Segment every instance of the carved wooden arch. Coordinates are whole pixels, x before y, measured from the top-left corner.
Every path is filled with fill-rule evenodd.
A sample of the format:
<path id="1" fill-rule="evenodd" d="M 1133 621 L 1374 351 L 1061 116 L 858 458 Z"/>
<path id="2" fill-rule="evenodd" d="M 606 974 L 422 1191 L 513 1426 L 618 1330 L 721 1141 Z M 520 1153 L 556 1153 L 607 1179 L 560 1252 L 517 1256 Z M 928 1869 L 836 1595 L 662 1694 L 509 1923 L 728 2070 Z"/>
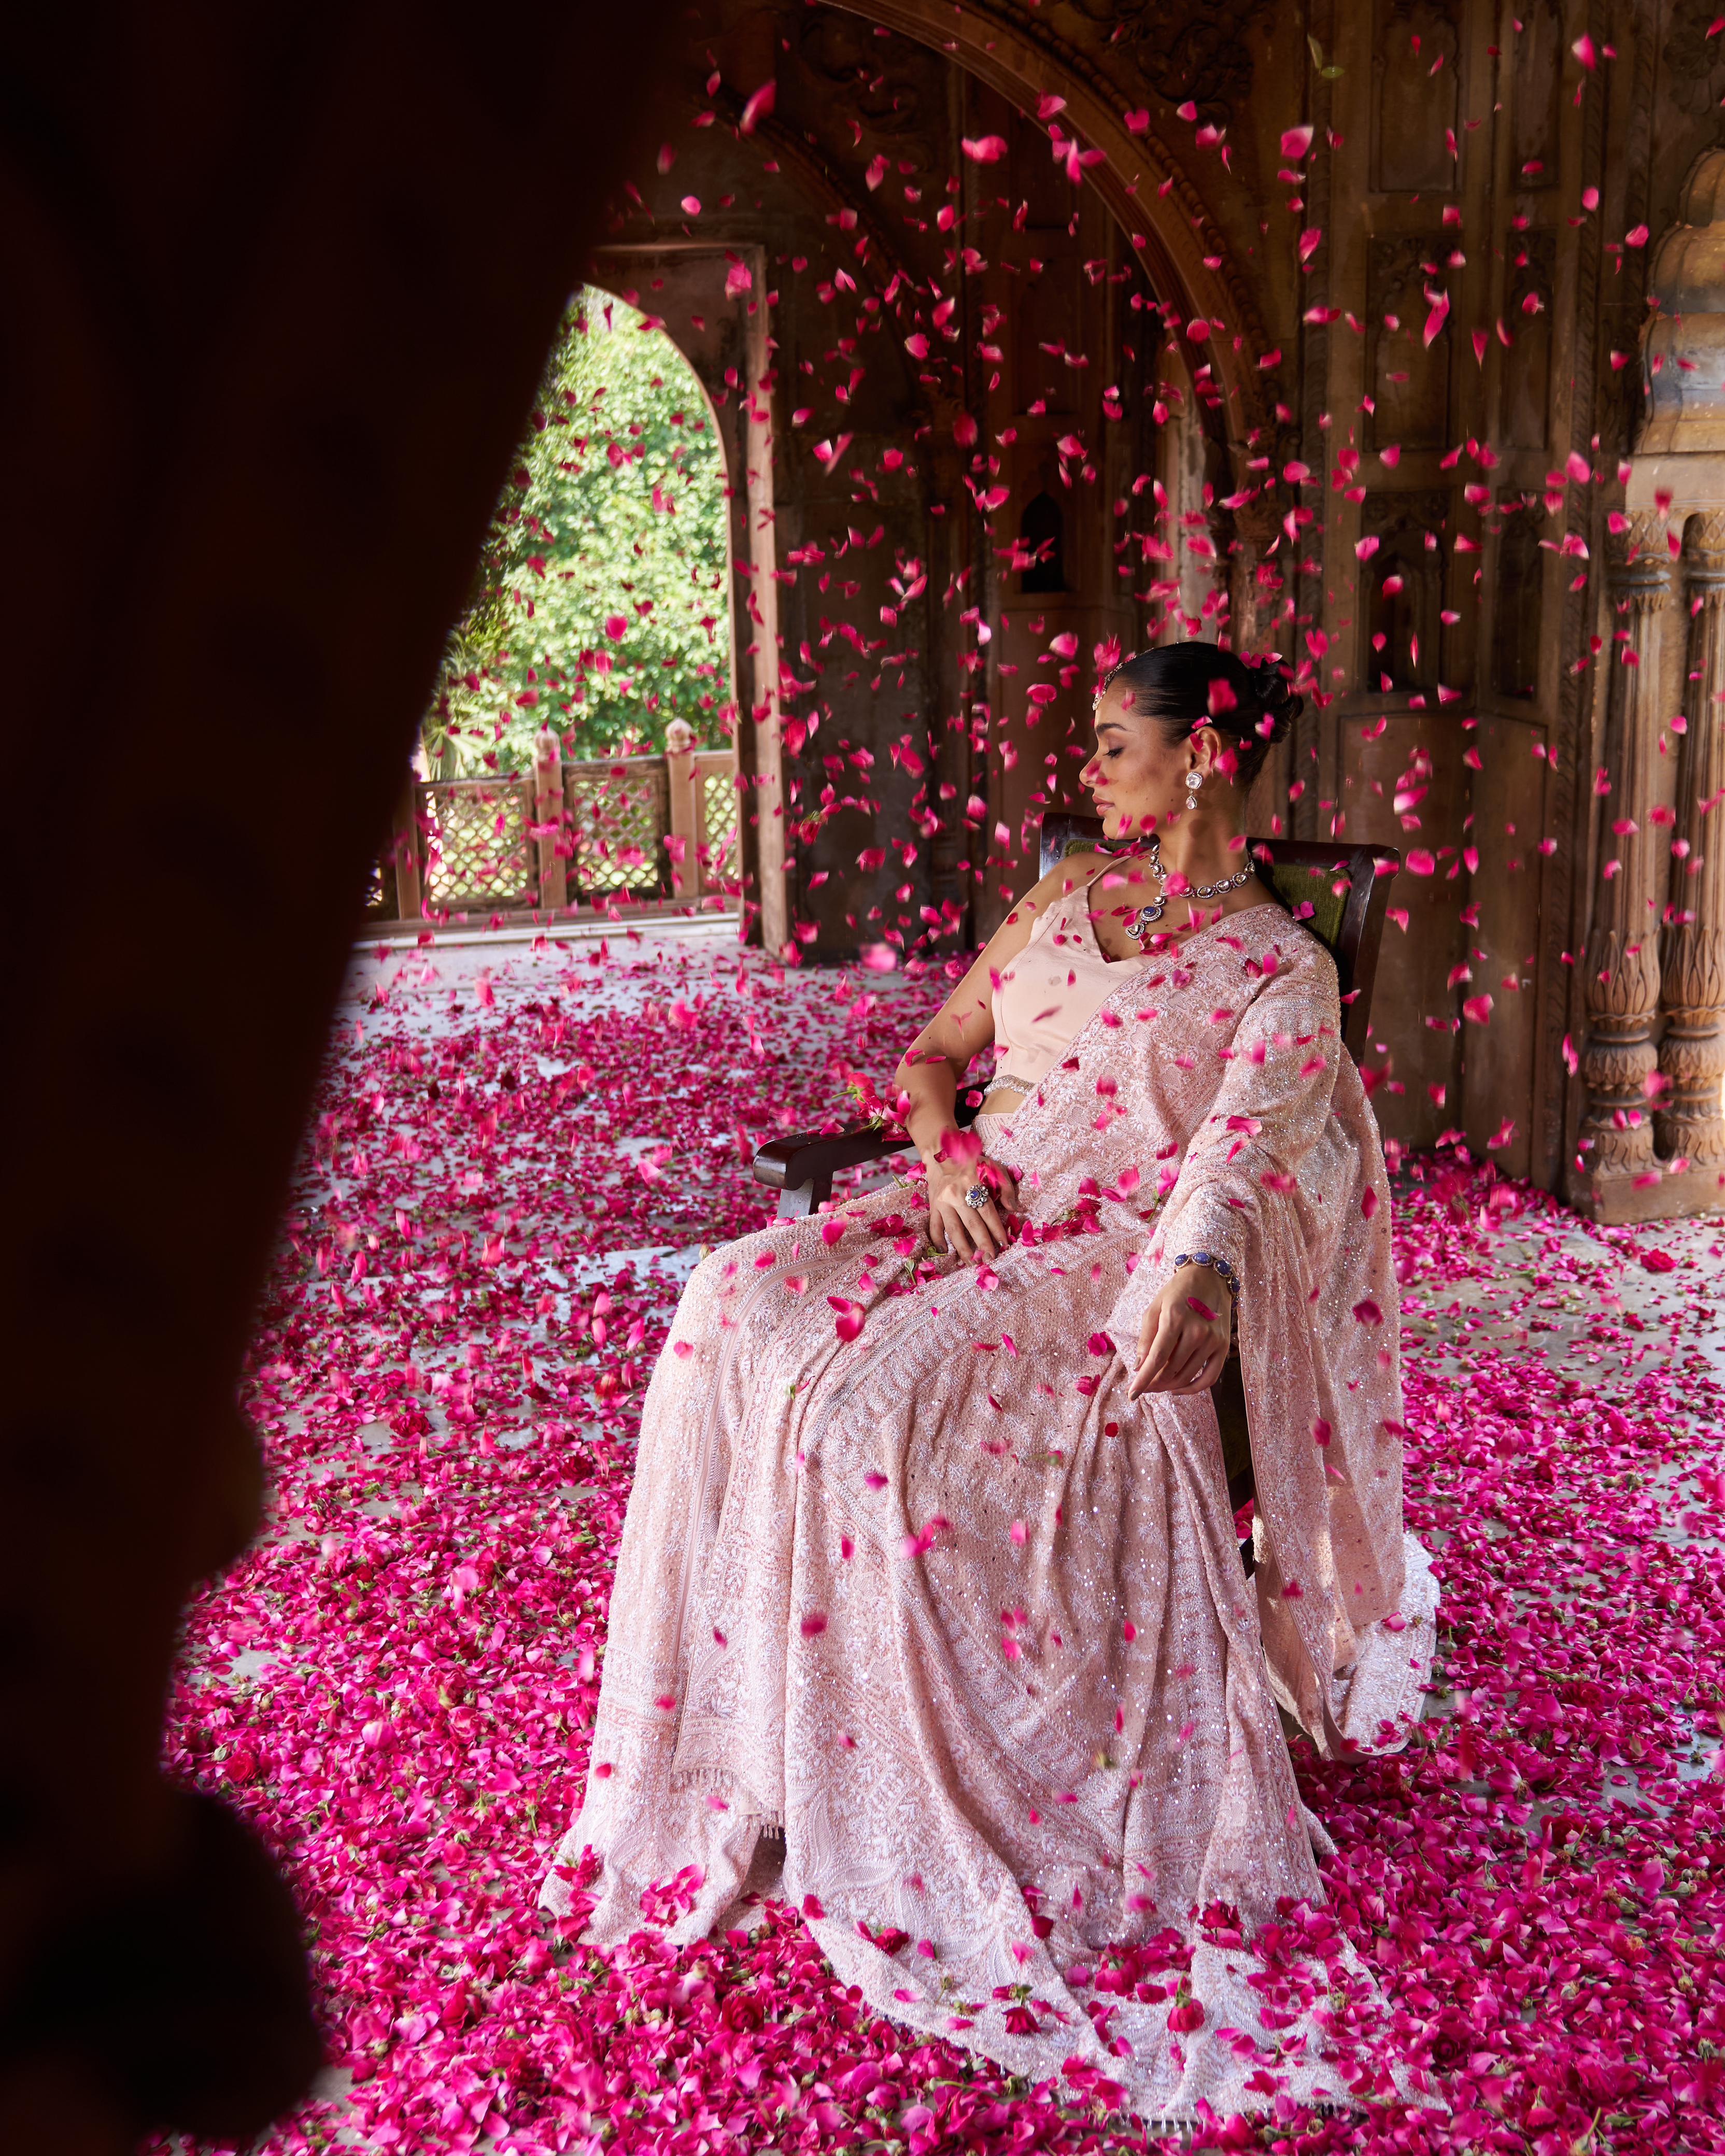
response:
<path id="1" fill-rule="evenodd" d="M 1177 343 L 1191 372 L 1208 362 L 1223 394 L 1218 403 L 1198 400 L 1204 429 L 1231 458 L 1244 439 L 1228 438 L 1226 413 L 1232 407 L 1242 434 L 1269 427 L 1272 411 L 1257 361 L 1270 342 L 1253 291 L 1202 193 L 1153 126 L 1142 136 L 1129 131 L 1119 110 L 1124 96 L 1095 65 L 1039 25 L 1026 24 L 995 0 L 833 0 L 833 4 L 943 54 L 1033 117 L 1040 97 L 1050 91 L 1065 98 L 1065 118 L 1085 143 L 1106 153 L 1089 177 L 1107 208 L 1129 235 L 1151 286 L 1178 316 Z M 1242 338 L 1240 352 L 1232 349 L 1232 336 L 1194 341 L 1185 326 L 1194 318 L 1224 321 Z M 1215 271 L 1205 267 L 1205 254 L 1221 262 Z M 1164 182 L 1171 182 L 1166 202 L 1157 192 Z"/>

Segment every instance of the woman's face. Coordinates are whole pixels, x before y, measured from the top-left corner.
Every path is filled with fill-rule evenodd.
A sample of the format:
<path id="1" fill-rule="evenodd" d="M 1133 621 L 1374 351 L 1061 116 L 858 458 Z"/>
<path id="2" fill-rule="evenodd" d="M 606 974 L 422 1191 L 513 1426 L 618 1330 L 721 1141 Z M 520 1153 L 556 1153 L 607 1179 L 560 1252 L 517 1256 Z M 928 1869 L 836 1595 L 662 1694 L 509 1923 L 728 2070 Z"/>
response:
<path id="1" fill-rule="evenodd" d="M 1221 744 L 1216 728 L 1206 725 L 1189 738 L 1175 739 L 1163 721 L 1137 714 L 1132 707 L 1132 690 L 1111 687 L 1095 715 L 1096 751 L 1080 773 L 1081 782 L 1091 793 L 1108 841 L 1144 838 L 1165 829 L 1189 808 L 1187 777 L 1194 768 L 1204 773 L 1206 786 L 1216 791 L 1214 760 Z"/>

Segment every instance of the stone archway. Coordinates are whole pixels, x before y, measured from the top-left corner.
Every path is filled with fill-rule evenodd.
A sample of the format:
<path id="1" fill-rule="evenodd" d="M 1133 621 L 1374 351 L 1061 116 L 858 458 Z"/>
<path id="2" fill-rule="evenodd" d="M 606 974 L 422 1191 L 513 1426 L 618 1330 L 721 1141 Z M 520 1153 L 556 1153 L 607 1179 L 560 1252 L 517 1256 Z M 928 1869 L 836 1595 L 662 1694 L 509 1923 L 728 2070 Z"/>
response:
<path id="1" fill-rule="evenodd" d="M 1151 285 L 1178 320 L 1181 354 L 1194 373 L 1209 365 L 1223 392 L 1223 405 L 1240 413 L 1232 437 L 1212 418 L 1208 423 L 1219 443 L 1237 449 L 1254 426 L 1268 427 L 1272 415 L 1259 362 L 1272 346 L 1252 285 L 1204 195 L 1146 109 L 1139 129 L 1129 128 L 1117 108 L 1118 92 L 1076 51 L 1040 27 L 979 0 L 833 0 L 834 5 L 932 47 L 1031 116 L 1049 96 L 1065 100 L 1060 124 L 1104 157 L 1086 176 L 1136 249 Z M 1189 331 L 1194 321 L 1227 333 L 1193 337 Z"/>
<path id="2" fill-rule="evenodd" d="M 613 229 L 634 260 L 667 247 L 760 249 L 770 363 L 750 376 L 773 459 L 769 564 L 757 513 L 740 563 L 762 554 L 749 598 L 777 613 L 770 637 L 754 619 L 737 642 L 779 654 L 749 687 L 742 781 L 766 785 L 777 744 L 784 793 L 755 804 L 770 894 L 765 824 L 783 822 L 788 926 L 807 956 L 836 958 L 877 937 L 901 945 L 990 932 L 1023 883 L 1041 808 L 1071 803 L 1092 655 L 1170 634 L 1176 613 L 1257 637 L 1283 600 L 1286 557 L 1259 572 L 1282 521 L 1276 489 L 1288 420 L 1260 310 L 1272 296 L 1163 138 L 1077 50 L 973 5 L 945 12 L 894 0 L 814 8 L 740 3 L 716 20 L 692 112 L 667 109 L 657 182 L 642 172 Z M 1066 506 L 1066 573 L 1057 593 L 1024 585 L 1011 557 L 1025 506 L 1050 487 Z M 1049 152 L 1067 140 L 1086 158 L 1077 187 Z M 993 137 L 993 156 L 968 158 L 962 141 Z M 744 112 L 769 79 L 773 108 Z"/>
<path id="3" fill-rule="evenodd" d="M 594 251 L 588 273 L 591 281 L 637 306 L 655 323 L 686 361 L 707 403 L 726 465 L 729 518 L 729 603 L 738 766 L 756 803 L 754 824 L 738 808 L 744 872 L 757 879 L 762 938 L 770 950 L 782 949 L 789 932 L 785 891 L 783 759 L 774 654 L 778 639 L 771 418 L 754 391 L 765 370 L 770 326 L 763 249 L 667 242 L 611 245 Z"/>
<path id="4" fill-rule="evenodd" d="M 1121 235 L 1119 253 L 1142 280 L 1165 324 L 1168 371 L 1185 380 L 1189 401 L 1152 433 L 1142 425 L 1123 463 L 1117 409 L 1091 409 L 1081 436 L 1113 439 L 1101 510 L 1126 486 L 1168 481 L 1174 562 L 1165 576 L 1183 588 L 1178 612 L 1188 618 L 1207 593 L 1203 634 L 1219 633 L 1215 599 L 1225 600 L 1229 635 L 1263 644 L 1285 587 L 1280 568 L 1260 570 L 1266 550 L 1278 542 L 1282 515 L 1276 483 L 1290 429 L 1275 398 L 1276 352 L 1263 317 L 1259 285 L 1150 107 L 1123 113 L 1121 90 L 1078 49 L 1024 15 L 976 0 L 834 0 L 842 12 L 923 46 L 1009 108 L 1025 131 L 1055 147 L 1062 136 L 1084 159 L 1082 190 L 1061 187 L 1076 204 L 1088 197 Z M 994 638 L 984 682 L 999 730 L 1006 675 L 1022 680 L 1040 662 L 1045 637 L 1076 638 L 1086 661 L 1114 637 L 1130 649 L 1141 634 L 1111 602 L 1106 536 L 1118 556 L 1119 515 L 1081 517 L 1094 557 L 1065 592 L 1041 595 L 1014 577 L 997 577 L 992 593 Z M 975 929 L 978 940 L 997 925 L 1029 869 L 1034 825 L 1046 795 L 1055 805 L 1080 806 L 1065 752 L 1081 738 L 1087 706 L 1065 713 L 1065 741 L 1021 732 L 990 747 L 985 778 L 991 829 L 1011 833 L 1017 856 L 991 855 Z M 1058 466 L 1046 443 L 1037 454 L 1023 444 L 1001 458 L 1012 492 L 1000 516 L 1014 530 L 1031 504 L 1042 500 Z M 1265 774 L 1264 798 L 1285 795 L 1291 748 Z M 968 193 L 993 192 L 993 166 Z M 1174 633 L 1175 608 L 1168 606 L 1158 636 Z"/>

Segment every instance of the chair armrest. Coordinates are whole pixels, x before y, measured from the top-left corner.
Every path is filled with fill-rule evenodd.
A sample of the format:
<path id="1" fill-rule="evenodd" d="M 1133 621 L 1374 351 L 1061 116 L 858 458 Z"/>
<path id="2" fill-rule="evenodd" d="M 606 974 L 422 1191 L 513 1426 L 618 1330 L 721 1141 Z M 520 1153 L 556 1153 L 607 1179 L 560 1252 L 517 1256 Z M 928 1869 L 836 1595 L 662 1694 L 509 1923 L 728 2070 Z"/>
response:
<path id="1" fill-rule="evenodd" d="M 872 1124 L 855 1124 L 834 1133 L 803 1132 L 768 1142 L 757 1150 L 752 1164 L 755 1179 L 782 1193 L 778 1218 L 803 1218 L 830 1195 L 834 1175 L 845 1168 L 885 1158 L 911 1147 L 908 1137 L 892 1137 Z"/>

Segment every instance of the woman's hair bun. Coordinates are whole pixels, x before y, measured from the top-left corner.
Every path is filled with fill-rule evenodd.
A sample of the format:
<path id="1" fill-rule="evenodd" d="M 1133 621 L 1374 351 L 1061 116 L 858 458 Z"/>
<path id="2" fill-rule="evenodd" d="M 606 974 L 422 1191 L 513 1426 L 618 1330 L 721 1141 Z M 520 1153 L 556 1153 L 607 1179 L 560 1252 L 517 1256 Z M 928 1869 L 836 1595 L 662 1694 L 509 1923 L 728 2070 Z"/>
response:
<path id="1" fill-rule="evenodd" d="M 1295 691 L 1280 654 L 1266 653 L 1249 662 L 1262 713 L 1271 721 L 1271 731 L 1265 738 L 1268 746 L 1274 746 L 1285 738 L 1303 711 L 1306 700 Z"/>
<path id="2" fill-rule="evenodd" d="M 1274 746 L 1287 735 L 1305 705 L 1291 686 L 1291 670 L 1279 654 L 1269 653 L 1246 657 L 1214 644 L 1195 639 L 1151 648 L 1123 661 L 1104 678 L 1097 699 L 1117 688 L 1128 698 L 1130 709 L 1168 727 L 1177 739 L 1209 724 L 1237 743 L 1236 783 L 1249 788 Z"/>

